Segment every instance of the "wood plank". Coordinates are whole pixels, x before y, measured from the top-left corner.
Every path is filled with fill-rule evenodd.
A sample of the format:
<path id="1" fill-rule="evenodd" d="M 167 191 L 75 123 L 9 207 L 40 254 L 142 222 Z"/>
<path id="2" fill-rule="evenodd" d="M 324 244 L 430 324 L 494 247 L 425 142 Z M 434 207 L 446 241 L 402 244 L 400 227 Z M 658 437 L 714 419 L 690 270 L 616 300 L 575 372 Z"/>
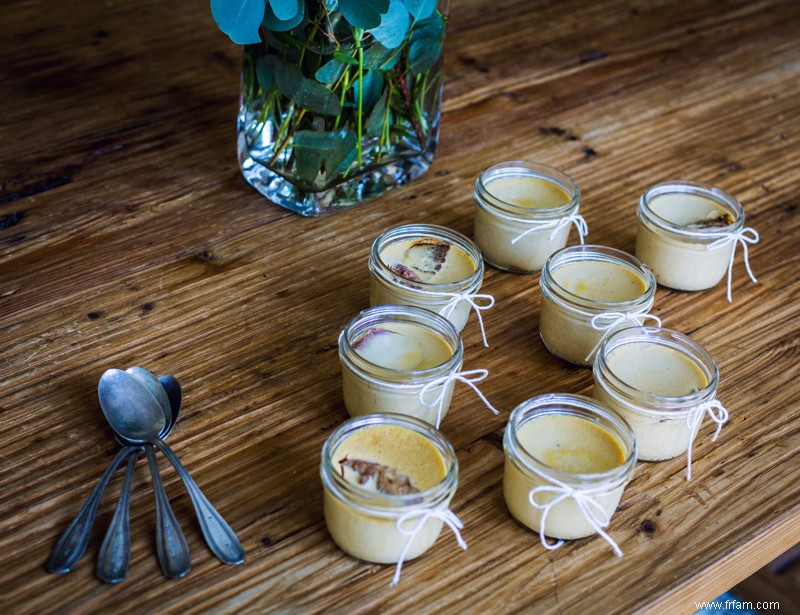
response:
<path id="1" fill-rule="evenodd" d="M 693 612 L 695 602 L 712 599 L 800 540 L 800 484 L 796 457 L 800 442 L 800 218 L 797 213 L 800 131 L 800 3 L 785 1 L 565 1 L 455 2 L 448 28 L 442 135 L 434 167 L 418 181 L 367 204 L 319 219 L 302 219 L 264 201 L 241 179 L 234 156 L 240 51 L 217 32 L 206 6 L 139 2 L 45 4 L 34 0 L 11 0 L 0 30 L 12 53 L 0 67 L 0 221 L 0 322 L 0 604 L 20 613 L 110 611 L 222 612 L 287 611 L 374 612 Z M 317 464 L 326 435 L 346 418 L 335 339 L 345 322 L 368 303 L 367 257 L 372 239 L 391 225 L 423 220 L 472 234 L 472 189 L 478 173 L 492 162 L 521 158 L 560 166 L 578 181 L 591 242 L 634 250 L 636 200 L 649 183 L 679 177 L 714 183 L 738 196 L 762 239 L 749 253 L 758 284 L 750 284 L 738 253 L 731 305 L 722 285 L 702 294 L 657 290 L 655 310 L 666 326 L 689 333 L 715 357 L 721 370 L 720 397 L 733 416 L 715 444 L 707 424 L 697 440 L 692 483 L 685 483 L 684 460 L 640 464 L 613 520 L 611 532 L 626 554 L 618 561 L 601 539 L 585 539 L 545 553 L 535 535 L 511 521 L 502 498 L 502 433 L 510 411 L 529 396 L 556 391 L 591 393 L 592 374 L 551 357 L 538 338 L 539 278 L 487 270 L 484 287 L 498 302 L 484 317 L 491 348 L 484 349 L 474 317 L 465 330 L 466 367 L 491 370 L 483 391 L 502 413 L 494 417 L 468 389 L 457 390 L 443 430 L 456 449 L 462 473 L 452 508 L 465 522 L 466 553 L 445 533 L 425 556 L 405 566 L 400 587 L 389 589 L 393 568 L 357 562 L 338 551 L 324 528 Z M 94 577 L 94 560 L 114 507 L 119 478 L 103 501 L 87 556 L 71 574 L 53 577 L 42 570 L 48 554 L 117 449 L 96 402 L 96 382 L 105 367 L 137 364 L 179 377 L 186 393 L 184 411 L 170 442 L 206 493 L 237 531 L 249 555 L 241 568 L 222 567 L 203 545 L 188 497 L 171 469 L 163 467 L 166 487 L 189 540 L 195 567 L 186 579 L 166 583 L 153 556 L 154 503 L 141 459 L 132 498 L 133 555 L 128 579 L 117 587 L 105 586 Z"/>

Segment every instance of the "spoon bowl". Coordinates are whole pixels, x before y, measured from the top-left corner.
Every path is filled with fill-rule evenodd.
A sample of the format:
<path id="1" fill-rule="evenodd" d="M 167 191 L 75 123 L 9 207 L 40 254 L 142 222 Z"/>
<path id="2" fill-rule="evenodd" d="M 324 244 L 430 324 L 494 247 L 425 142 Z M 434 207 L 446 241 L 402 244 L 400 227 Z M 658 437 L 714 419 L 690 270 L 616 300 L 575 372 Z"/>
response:
<path id="1" fill-rule="evenodd" d="M 172 427 L 176 423 L 182 402 L 182 390 L 179 382 L 173 375 L 165 375 L 158 378 L 159 382 L 163 388 L 168 398 L 171 411 L 171 417 L 170 422 Z"/>
<path id="2" fill-rule="evenodd" d="M 178 419 L 182 403 L 182 390 L 179 382 L 173 375 L 165 375 L 158 377 L 157 381 L 165 394 L 168 401 L 169 413 L 167 422 L 162 430 L 158 435 L 158 439 L 165 440 L 174 428 Z M 122 435 L 112 428 L 112 432 L 115 439 L 123 446 L 140 446 L 142 442 L 130 440 Z M 130 369 L 125 371 L 130 373 Z"/>
<path id="3" fill-rule="evenodd" d="M 159 380 L 153 373 L 146 369 L 136 366 L 125 369 L 125 372 L 131 375 L 144 385 L 153 396 L 159 404 L 165 417 L 167 424 L 170 422 L 172 414 L 169 398 Z"/>
<path id="4" fill-rule="evenodd" d="M 161 405 L 146 386 L 141 383 L 137 378 L 126 372 L 118 369 L 109 369 L 101 376 L 98 388 L 98 395 L 103 413 L 114 431 L 133 443 L 149 442 L 158 437 L 167 426 L 167 418 Z"/>

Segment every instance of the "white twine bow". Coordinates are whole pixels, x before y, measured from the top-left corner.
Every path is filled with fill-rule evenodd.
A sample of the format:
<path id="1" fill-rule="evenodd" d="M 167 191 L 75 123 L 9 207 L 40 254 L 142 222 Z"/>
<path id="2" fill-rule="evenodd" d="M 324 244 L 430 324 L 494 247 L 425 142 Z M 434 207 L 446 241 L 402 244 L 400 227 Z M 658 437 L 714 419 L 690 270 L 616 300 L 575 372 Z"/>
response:
<path id="1" fill-rule="evenodd" d="M 460 519 L 449 509 L 429 509 L 412 510 L 399 517 L 396 523 L 396 528 L 399 533 L 409 538 L 402 551 L 390 586 L 394 588 L 399 582 L 403 563 L 410 547 L 417 535 L 431 518 L 438 518 L 450 527 L 459 545 L 463 550 L 467 550 L 467 544 L 461 535 L 460 531 L 464 526 Z M 416 518 L 417 522 L 409 529 L 405 529 L 404 524 Z"/>
<path id="2" fill-rule="evenodd" d="M 585 220 L 576 210 L 567 216 L 561 218 L 556 221 L 532 224 L 531 227 L 526 230 L 511 241 L 512 245 L 516 244 L 520 240 L 529 234 L 542 229 L 554 228 L 547 240 L 552 240 L 561 228 L 574 224 L 578 232 L 580 243 L 584 245 L 584 238 L 588 233 L 588 226 Z"/>
<path id="3" fill-rule="evenodd" d="M 483 310 L 487 310 L 494 306 L 495 300 L 492 295 L 482 294 L 458 293 L 437 293 L 451 298 L 440 310 L 439 313 L 442 317 L 449 319 L 459 303 L 464 302 L 468 303 L 475 312 L 479 322 L 484 346 L 488 348 L 488 344 L 481 312 Z M 483 305 L 476 304 L 476 300 L 485 300 L 487 303 Z"/>
<path id="4" fill-rule="evenodd" d="M 610 334 L 614 328 L 626 322 L 632 323 L 632 326 L 642 326 L 647 319 L 650 319 L 657 323 L 657 327 L 661 327 L 662 323 L 659 317 L 648 313 L 634 313 L 609 312 L 605 313 L 597 314 L 591 318 L 591 325 L 594 330 L 604 331 L 597 343 L 585 359 L 586 362 L 590 361 L 591 357 L 598 351 L 603 342 Z"/>
<path id="5" fill-rule="evenodd" d="M 718 425 L 711 440 L 715 442 L 720 432 L 723 425 L 729 418 L 729 413 L 725 407 L 716 399 L 701 404 L 693 408 L 687 413 L 686 420 L 687 427 L 689 428 L 689 442 L 687 452 L 687 481 L 691 479 L 692 446 L 695 438 L 699 430 L 703 419 L 706 414 Z"/>
<path id="6" fill-rule="evenodd" d="M 470 386 L 489 409 L 495 414 L 499 414 L 499 411 L 494 408 L 485 396 L 474 383 L 482 381 L 489 375 L 488 370 L 482 369 L 477 369 L 453 373 L 436 379 L 425 385 L 420 391 L 419 396 L 419 400 L 422 405 L 428 408 L 437 407 L 437 415 L 436 428 L 438 429 L 441 421 L 445 400 L 448 392 L 447 387 L 448 383 L 452 381 L 459 381 Z M 433 388 L 442 385 L 437 396 L 431 401 L 426 401 L 426 396 Z"/>
<path id="7" fill-rule="evenodd" d="M 748 227 L 737 232 L 717 240 L 707 245 L 705 249 L 711 251 L 723 248 L 729 244 L 733 243 L 728 267 L 727 288 L 727 299 L 732 304 L 732 296 L 731 292 L 732 280 L 732 269 L 735 257 L 736 245 L 741 243 L 744 253 L 744 261 L 746 268 L 748 274 L 753 283 L 757 282 L 749 264 L 748 245 L 757 243 L 760 239 L 759 234 L 752 228 Z"/>
<path id="8" fill-rule="evenodd" d="M 555 505 L 569 498 L 573 499 L 580 511 L 598 535 L 607 541 L 617 556 L 621 558 L 623 554 L 617 543 L 602 529 L 610 525 L 610 518 L 601 505 L 592 495 L 596 493 L 609 491 L 607 487 L 591 489 L 576 489 L 550 477 L 546 480 L 553 481 L 556 485 L 542 485 L 529 490 L 529 501 L 532 506 L 542 511 L 539 533 L 541 542 L 544 548 L 548 550 L 556 550 L 564 544 L 564 540 L 558 540 L 554 543 L 550 543 L 545 535 L 546 521 L 548 514 Z M 536 496 L 541 493 L 549 493 L 554 496 L 547 502 L 543 504 L 536 501 Z"/>

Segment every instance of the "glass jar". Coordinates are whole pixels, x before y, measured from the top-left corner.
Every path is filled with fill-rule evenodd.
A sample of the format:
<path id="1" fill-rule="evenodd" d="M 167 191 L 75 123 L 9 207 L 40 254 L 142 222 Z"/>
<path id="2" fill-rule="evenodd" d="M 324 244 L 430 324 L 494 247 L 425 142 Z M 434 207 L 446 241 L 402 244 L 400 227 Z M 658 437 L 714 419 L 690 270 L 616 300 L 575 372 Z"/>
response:
<path id="1" fill-rule="evenodd" d="M 622 555 L 615 542 L 604 532 L 619 502 L 625 486 L 630 481 L 637 459 L 637 449 L 634 435 L 627 423 L 615 413 L 602 407 L 593 400 L 584 396 L 564 394 L 545 394 L 525 401 L 512 412 L 504 437 L 505 465 L 503 484 L 505 501 L 510 513 L 520 524 L 539 533 L 542 544 L 548 549 L 557 548 L 563 539 L 577 539 L 598 533 L 611 544 L 617 554 Z M 545 417 L 566 417 L 567 421 L 557 437 L 551 429 L 530 431 L 526 437 L 544 438 L 559 437 L 567 448 L 571 446 L 585 455 L 587 448 L 570 425 L 571 419 L 587 421 L 591 429 L 598 428 L 619 447 L 619 464 L 604 471 L 587 473 L 572 472 L 554 467 L 532 453 L 533 444 L 545 446 L 547 442 L 527 441 L 528 449 L 520 440 L 520 433 L 527 423 Z M 545 537 L 557 538 L 559 542 L 551 545 Z"/>
<path id="2" fill-rule="evenodd" d="M 540 335 L 548 350 L 560 358 L 579 365 L 591 365 L 603 339 L 615 330 L 634 325 L 641 325 L 648 317 L 661 325 L 659 318 L 648 313 L 654 302 L 656 283 L 652 272 L 637 259 L 617 249 L 594 245 L 568 247 L 555 253 L 547 261 L 540 277 L 540 286 L 542 294 L 540 317 Z"/>
<path id="3" fill-rule="evenodd" d="M 593 397 L 604 406 L 618 412 L 631 426 L 637 439 L 640 459 L 651 461 L 671 459 L 688 451 L 687 478 L 691 478 L 691 451 L 692 443 L 706 414 L 717 424 L 717 433 L 729 415 L 716 398 L 719 376 L 717 364 L 700 345 L 682 333 L 657 327 L 632 327 L 612 334 L 603 344 L 594 365 L 594 385 Z"/>
<path id="4" fill-rule="evenodd" d="M 459 333 L 465 326 L 471 309 L 475 309 L 483 332 L 481 311 L 490 308 L 495 300 L 489 295 L 478 294 L 483 281 L 484 267 L 480 250 L 471 240 L 459 233 L 440 226 L 424 224 L 407 224 L 389 229 L 374 240 L 370 253 L 369 266 L 371 279 L 370 286 L 370 306 L 388 304 L 409 305 L 427 309 L 440 314 L 452 322 Z M 466 255 L 470 262 L 469 272 L 461 279 L 448 283 L 430 283 L 405 277 L 402 270 L 394 269 L 381 257 L 390 245 L 396 242 L 425 241 L 439 241 L 454 246 Z"/>
<path id="5" fill-rule="evenodd" d="M 458 481 L 458 462 L 452 446 L 438 430 L 413 418 L 390 415 L 370 415 L 347 420 L 332 433 L 323 446 L 320 471 L 324 496 L 324 514 L 328 530 L 336 545 L 350 555 L 365 561 L 385 564 L 398 563 L 395 582 L 399 579 L 400 567 L 403 561 L 413 559 L 425 553 L 437 539 L 445 522 L 452 528 L 462 546 L 466 548 L 458 532 L 463 526 L 449 509 Z M 342 443 L 361 430 L 392 427 L 410 431 L 410 437 L 402 439 L 384 431 L 382 442 L 380 430 L 375 435 L 383 446 L 403 447 L 397 454 L 413 460 L 418 454 L 430 455 L 432 449 L 441 459 L 443 478 L 431 487 L 419 492 L 403 494 L 388 494 L 363 488 L 346 480 L 339 464 L 342 460 L 334 458 Z"/>
<path id="6" fill-rule="evenodd" d="M 728 300 L 731 301 L 731 276 L 736 244 L 741 243 L 744 249 L 746 270 L 752 281 L 756 282 L 749 265 L 747 245 L 758 242 L 758 233 L 753 229 L 744 227 L 745 216 L 741 204 L 730 194 L 711 185 L 689 181 L 678 180 L 660 183 L 650 187 L 640 198 L 637 212 L 638 226 L 635 255 L 652 269 L 659 284 L 677 290 L 692 291 L 709 289 L 717 285 L 728 270 Z"/>
<path id="7" fill-rule="evenodd" d="M 519 273 L 530 273 L 541 270 L 549 255 L 566 246 L 571 226 L 576 226 L 581 244 L 588 231 L 585 221 L 579 214 L 580 192 L 574 181 L 567 174 L 545 164 L 522 161 L 510 161 L 492 165 L 483 171 L 477 180 L 473 196 L 475 202 L 474 237 L 487 263 L 501 270 Z"/>
<path id="8" fill-rule="evenodd" d="M 335 2 L 267 2 L 265 15 L 252 26 L 257 35 L 244 46 L 237 145 L 239 164 L 245 180 L 272 202 L 307 217 L 355 204 L 406 184 L 423 174 L 431 166 L 438 140 L 444 74 L 443 55 L 449 0 L 414 5 L 412 16 L 403 3 L 392 3 L 387 27 L 372 28 L 367 22 L 378 16 L 376 6 L 354 6 L 348 12 Z M 295 16 L 278 18 L 271 6 L 295 7 Z M 246 21 L 251 10 L 230 14 L 237 24 Z"/>
<path id="9" fill-rule="evenodd" d="M 455 380 L 453 376 L 459 372 L 463 363 L 463 345 L 458 333 L 449 321 L 430 311 L 410 306 L 383 305 L 370 308 L 359 313 L 346 325 L 338 338 L 339 354 L 342 365 L 344 402 L 350 417 L 378 413 L 395 413 L 415 417 L 437 427 L 446 414 L 451 402 Z M 390 323 L 408 323 L 441 338 L 453 352 L 448 360 L 436 366 L 418 370 L 391 369 L 366 360 L 354 349 L 354 344 L 371 329 Z"/>

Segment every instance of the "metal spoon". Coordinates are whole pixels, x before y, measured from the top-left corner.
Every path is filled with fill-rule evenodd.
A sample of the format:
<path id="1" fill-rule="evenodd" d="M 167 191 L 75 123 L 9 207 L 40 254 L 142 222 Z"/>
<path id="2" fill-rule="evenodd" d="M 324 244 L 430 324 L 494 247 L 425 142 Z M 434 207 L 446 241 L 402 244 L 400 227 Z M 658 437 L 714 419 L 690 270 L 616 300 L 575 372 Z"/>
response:
<path id="1" fill-rule="evenodd" d="M 243 563 L 245 556 L 245 552 L 235 534 L 221 516 L 204 495 L 172 451 L 158 436 L 164 425 L 164 417 L 158 402 L 134 377 L 120 370 L 108 370 L 101 378 L 98 390 L 102 409 L 112 428 L 125 438 L 134 443 L 150 443 L 159 448 L 173 465 L 186 486 L 199 520 L 202 532 L 211 551 L 224 563 L 233 565 Z"/>
<path id="2" fill-rule="evenodd" d="M 117 453 L 75 518 L 56 544 L 45 566 L 48 572 L 59 574 L 69 572 L 85 553 L 91 535 L 91 531 L 102 496 L 111 478 L 118 468 L 130 455 L 141 450 L 141 445 L 130 446 L 131 442 L 123 442 L 126 446 Z M 159 381 L 163 387 L 169 400 L 172 418 L 171 423 L 160 437 L 165 437 L 173 427 L 179 412 L 182 398 L 180 386 L 176 379 L 171 376 L 163 376 Z"/>
<path id="3" fill-rule="evenodd" d="M 140 367 L 131 367 L 124 371 L 133 376 L 143 384 L 153 396 L 159 404 L 165 417 L 167 424 L 171 421 L 172 413 L 169 399 L 165 391 L 158 378 L 148 370 Z"/>
<path id="4" fill-rule="evenodd" d="M 173 418 L 168 399 L 159 382 L 150 372 L 141 368 L 132 368 L 125 371 L 114 369 L 107 370 L 100 379 L 98 394 L 101 406 L 119 441 L 127 446 L 138 446 L 145 442 L 140 438 L 132 440 L 126 437 L 127 433 L 120 430 L 119 423 L 112 420 L 107 411 L 108 407 L 122 409 L 122 415 L 126 416 L 131 411 L 141 410 L 152 424 L 161 426 L 157 435 L 162 436 L 168 427 L 167 416 Z M 189 547 L 180 525 L 173 512 L 161 479 L 152 444 L 145 443 L 144 447 L 148 460 L 156 502 L 156 546 L 158 559 L 163 572 L 169 578 L 179 578 L 186 575 L 191 569 Z M 159 402 L 151 392 L 155 387 L 162 389 Z M 129 557 L 129 552 L 124 551 L 124 538 L 121 545 L 123 552 L 119 555 Z M 118 534 L 108 540 L 120 540 Z M 119 413 L 115 411 L 111 415 L 116 417 Z M 130 426 L 122 428 L 130 430 Z"/>
<path id="5" fill-rule="evenodd" d="M 170 427 L 170 431 L 177 421 L 182 402 L 182 389 L 177 379 L 173 376 L 169 375 L 158 377 L 159 382 L 167 394 L 171 411 Z M 165 440 L 165 437 L 160 438 Z"/>
<path id="6" fill-rule="evenodd" d="M 45 566 L 46 570 L 51 573 L 65 573 L 70 571 L 83 555 L 89 542 L 92 528 L 102 496 L 112 476 L 117 469 L 128 456 L 139 450 L 138 448 L 125 447 L 119 450 L 75 518 L 56 544 Z"/>
<path id="7" fill-rule="evenodd" d="M 117 583 L 124 579 L 127 573 L 130 557 L 129 509 L 130 493 L 134 475 L 134 471 L 138 454 L 128 456 L 128 462 L 124 479 L 115 513 L 102 544 L 97 563 L 97 577 L 107 583 Z"/>
<path id="8" fill-rule="evenodd" d="M 123 580 L 127 573 L 130 557 L 129 511 L 130 493 L 135 465 L 136 455 L 129 458 L 128 466 L 117 507 L 100 549 L 97 565 L 97 577 L 107 583 L 117 583 Z M 163 540 L 157 538 L 157 546 L 166 543 L 179 544 L 182 539 L 185 546 L 184 553 L 175 558 L 179 561 L 168 568 L 177 575 L 182 570 L 188 571 L 189 565 L 188 545 L 166 499 L 167 513 L 162 512 L 164 499 L 156 497 L 157 513 L 157 536 L 168 537 Z M 157 381 L 168 402 L 169 420 L 159 437 L 166 440 L 176 423 L 180 411 L 182 395 L 180 385 L 174 376 L 161 376 Z M 114 436 L 123 446 L 141 448 L 120 436 L 114 431 Z M 171 537 L 171 533 L 176 527 L 181 537 Z"/>

